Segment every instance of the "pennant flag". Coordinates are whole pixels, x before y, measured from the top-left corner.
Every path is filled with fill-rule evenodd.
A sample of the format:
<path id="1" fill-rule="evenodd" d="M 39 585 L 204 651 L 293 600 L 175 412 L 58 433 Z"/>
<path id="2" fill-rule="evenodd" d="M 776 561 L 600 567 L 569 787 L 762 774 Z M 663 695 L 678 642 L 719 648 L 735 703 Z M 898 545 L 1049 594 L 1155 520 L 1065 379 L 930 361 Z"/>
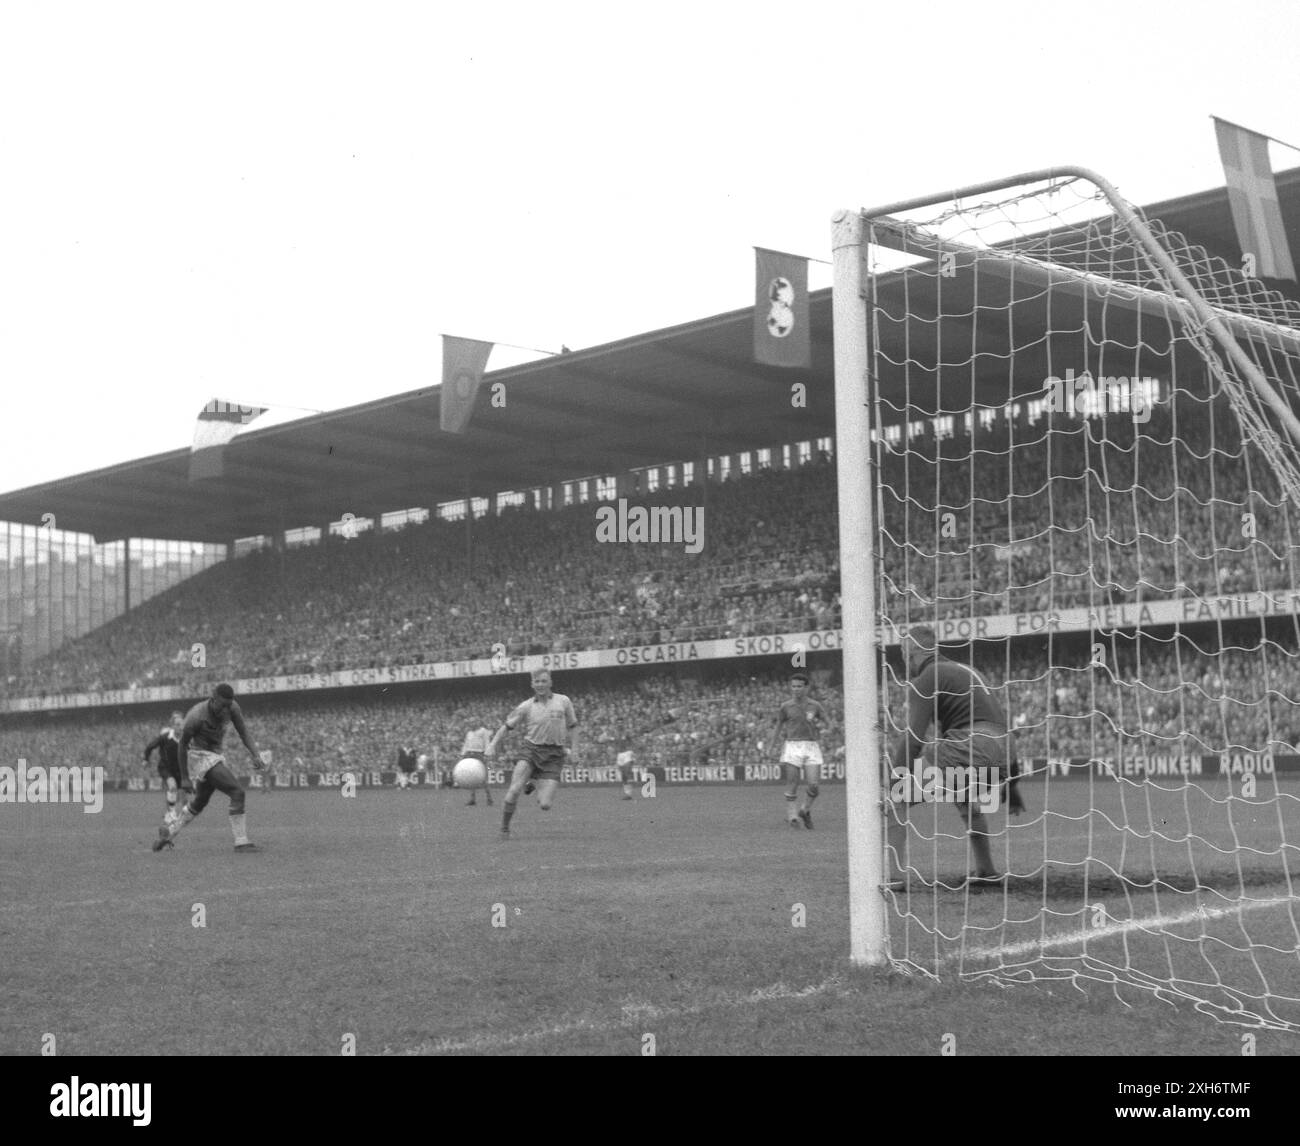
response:
<path id="1" fill-rule="evenodd" d="M 196 422 L 190 462 L 189 480 L 193 481 L 208 478 L 218 478 L 224 475 L 224 453 L 226 445 L 236 436 L 242 427 L 248 424 L 265 412 L 267 408 L 247 406 L 213 398 L 205 405 Z"/>
<path id="2" fill-rule="evenodd" d="M 443 335 L 443 359 L 441 397 L 441 430 L 451 433 L 463 433 L 467 428 L 472 414 L 477 393 L 494 343 Z"/>
<path id="3" fill-rule="evenodd" d="M 811 344 L 807 290 L 807 259 L 756 247 L 756 299 L 754 315 L 754 358 L 761 364 L 786 367 L 807 368 L 811 366 Z"/>
<path id="4" fill-rule="evenodd" d="M 1219 149 L 1224 168 L 1233 220 L 1243 255 L 1254 256 L 1255 264 L 1253 275 L 1296 281 L 1296 272 L 1285 234 L 1276 187 L 1268 155 L 1268 137 L 1216 118 L 1215 123 Z"/>

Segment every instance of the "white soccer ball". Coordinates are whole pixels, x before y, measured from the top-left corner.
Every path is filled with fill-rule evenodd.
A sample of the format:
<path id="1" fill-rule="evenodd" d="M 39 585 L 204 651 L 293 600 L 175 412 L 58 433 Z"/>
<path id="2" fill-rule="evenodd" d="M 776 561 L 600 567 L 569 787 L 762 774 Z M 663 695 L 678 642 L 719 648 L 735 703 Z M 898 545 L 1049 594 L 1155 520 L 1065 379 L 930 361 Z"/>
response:
<path id="1" fill-rule="evenodd" d="M 487 780 L 487 769 L 484 763 L 479 759 L 469 757 L 459 760 L 453 770 L 453 781 L 458 788 L 476 788 L 485 787 Z"/>

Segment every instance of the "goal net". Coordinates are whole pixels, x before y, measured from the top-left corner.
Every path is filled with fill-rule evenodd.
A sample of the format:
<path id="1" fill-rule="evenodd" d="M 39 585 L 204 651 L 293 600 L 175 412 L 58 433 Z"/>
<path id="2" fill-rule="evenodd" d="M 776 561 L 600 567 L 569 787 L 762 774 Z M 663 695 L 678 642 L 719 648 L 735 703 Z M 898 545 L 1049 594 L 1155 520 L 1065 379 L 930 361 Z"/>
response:
<path id="1" fill-rule="evenodd" d="M 933 630 L 945 659 L 970 668 L 1005 712 L 1020 765 L 1024 814 L 1008 815 L 1006 788 L 980 795 L 994 867 L 1006 878 L 983 887 L 965 882 L 981 861 L 960 809 L 969 798 L 932 722 L 909 777 L 885 776 L 882 800 L 898 829 L 881 871 L 903 887 L 884 891 L 888 957 L 895 968 L 943 979 L 1099 984 L 1127 1001 L 1140 990 L 1238 1024 L 1300 1030 L 1300 627 L 1300 467 L 1300 307 L 1125 204 L 1105 181 L 1081 169 L 1061 169 L 859 215 L 873 533 L 872 576 L 879 628 L 878 755 L 888 757 L 906 727 L 910 688 L 902 640 L 919 626 Z"/>

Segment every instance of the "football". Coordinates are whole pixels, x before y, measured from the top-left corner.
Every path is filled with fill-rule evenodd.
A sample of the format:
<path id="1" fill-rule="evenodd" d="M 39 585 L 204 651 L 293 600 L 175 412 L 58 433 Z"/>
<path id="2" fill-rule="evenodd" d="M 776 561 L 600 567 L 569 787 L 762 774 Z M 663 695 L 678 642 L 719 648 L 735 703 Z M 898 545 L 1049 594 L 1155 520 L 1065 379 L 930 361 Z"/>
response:
<path id="1" fill-rule="evenodd" d="M 459 760 L 453 770 L 453 780 L 457 788 L 477 788 L 485 786 L 487 779 L 487 770 L 485 764 L 479 759 L 469 757 Z"/>

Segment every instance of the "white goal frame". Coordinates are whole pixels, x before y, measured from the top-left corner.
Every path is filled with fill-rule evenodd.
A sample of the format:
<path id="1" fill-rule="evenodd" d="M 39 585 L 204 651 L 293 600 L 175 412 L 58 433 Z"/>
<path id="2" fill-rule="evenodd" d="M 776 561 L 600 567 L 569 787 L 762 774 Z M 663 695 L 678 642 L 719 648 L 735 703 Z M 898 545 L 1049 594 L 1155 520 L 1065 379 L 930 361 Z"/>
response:
<path id="1" fill-rule="evenodd" d="M 871 439 L 875 395 L 870 370 L 868 278 L 864 263 L 868 226 L 874 242 L 911 253 L 974 255 L 996 267 L 999 254 L 935 238 L 932 245 L 891 217 L 896 214 L 1017 187 L 1068 179 L 1089 181 L 1102 193 L 1114 214 L 1179 293 L 1171 295 L 1020 255 L 1006 257 L 1007 270 L 1044 283 L 1064 282 L 1095 291 L 1099 287 L 1189 319 L 1208 331 L 1300 450 L 1300 419 L 1238 343 L 1235 334 L 1300 351 L 1300 333 L 1212 306 L 1192 284 L 1143 219 L 1110 182 L 1092 170 L 1077 165 L 1046 168 L 860 211 L 838 210 L 832 218 L 835 421 L 839 519 L 850 924 L 850 958 L 853 965 L 878 966 L 889 962 L 884 821 L 887 805 L 883 783 L 888 745 L 884 743 L 878 664 L 882 635 L 877 627 L 874 454 Z M 1278 474 L 1285 487 L 1297 485 L 1287 474 Z M 1300 486 L 1291 491 L 1300 500 Z"/>

